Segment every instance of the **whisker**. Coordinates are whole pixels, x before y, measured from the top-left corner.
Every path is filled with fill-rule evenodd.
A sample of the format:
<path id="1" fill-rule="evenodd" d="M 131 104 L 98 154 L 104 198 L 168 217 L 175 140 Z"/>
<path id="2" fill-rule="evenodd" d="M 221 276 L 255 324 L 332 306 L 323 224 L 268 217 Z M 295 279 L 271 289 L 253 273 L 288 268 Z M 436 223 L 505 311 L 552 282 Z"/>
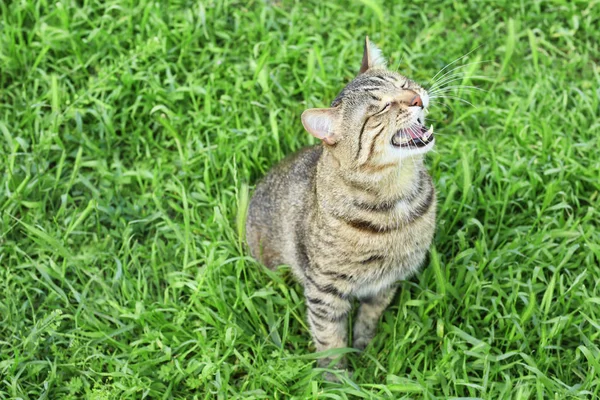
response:
<path id="1" fill-rule="evenodd" d="M 449 96 L 446 95 L 442 96 L 437 96 L 433 98 L 430 98 L 433 100 L 434 98 L 447 99 L 455 99 L 463 102 L 470 105 L 470 106 L 475 107 L 473 104 L 459 97 L 453 96 Z"/>
<path id="2" fill-rule="evenodd" d="M 446 87 L 444 86 L 448 84 L 455 81 L 464 80 L 482 79 L 486 79 L 489 77 L 479 75 L 475 76 L 466 76 L 462 73 L 458 73 L 452 75 L 448 77 L 448 79 L 443 82 L 441 82 L 429 88 L 428 91 L 432 91 L 436 89 Z M 454 79 L 449 79 L 452 78 Z"/>
<path id="3" fill-rule="evenodd" d="M 443 75 L 440 77 L 435 81 L 431 83 L 431 87 L 434 87 L 443 84 L 444 81 L 451 78 L 451 77 L 458 76 L 465 74 L 466 74 L 466 71 L 462 71 L 454 72 L 455 71 L 468 66 L 480 64 L 488 62 L 491 62 L 491 60 L 482 60 L 484 61 L 479 61 L 466 64 L 459 66 L 456 67 L 448 71 Z"/>
<path id="4" fill-rule="evenodd" d="M 450 136 L 450 134 L 448 133 L 440 132 L 439 129 L 444 129 L 442 124 L 442 128 L 440 128 L 437 126 L 434 127 L 434 135 L 437 136 Z"/>
<path id="5" fill-rule="evenodd" d="M 434 135 L 437 136 L 449 136 L 449 134 L 447 133 L 440 133 L 438 129 L 441 129 L 437 126 L 435 126 L 434 129 Z M 429 118 L 425 118 L 426 121 L 432 121 L 437 123 L 433 125 L 442 125 L 442 127 L 443 127 L 442 123 L 438 120 L 434 120 Z M 426 124 L 423 125 L 427 128 Z"/>
<path id="6" fill-rule="evenodd" d="M 403 58 L 401 54 L 399 61 L 398 62 L 398 66 L 396 67 L 396 71 L 398 71 L 401 64 Z"/>
<path id="7" fill-rule="evenodd" d="M 430 122 L 431 122 L 437 125 L 438 124 L 443 124 L 444 122 L 444 121 L 437 119 L 427 118 L 426 116 L 425 121 Z"/>
<path id="8" fill-rule="evenodd" d="M 451 62 L 451 63 L 448 64 L 439 71 L 433 76 L 435 77 L 431 78 L 429 82 L 430 82 L 436 79 L 435 78 L 447 68 L 457 62 L 461 59 L 467 56 L 483 46 L 483 44 L 481 44 L 469 52 Z"/>
<path id="9" fill-rule="evenodd" d="M 434 82 L 433 83 L 431 87 L 435 87 L 441 85 L 447 80 L 458 77 L 460 78 L 464 78 L 466 74 L 466 71 L 459 71 L 448 75 L 445 75 Z M 453 71 L 448 71 L 451 72 Z"/>
<path id="10" fill-rule="evenodd" d="M 440 106 L 448 108 L 451 108 L 448 105 L 442 102 L 436 102 L 432 101 L 430 104 L 430 107 L 435 107 Z M 435 99 L 430 99 L 433 100 Z"/>
<path id="11" fill-rule="evenodd" d="M 445 77 L 446 77 L 454 71 L 458 69 L 466 67 L 472 65 L 482 64 L 483 63 L 490 62 L 493 60 L 482 60 L 484 61 L 479 61 L 465 64 L 460 66 L 458 66 L 448 71 L 443 75 L 435 81 L 431 83 L 431 86 L 436 86 L 439 82 L 443 81 Z"/>
<path id="12" fill-rule="evenodd" d="M 462 86 L 456 85 L 458 86 L 452 86 L 439 89 L 433 92 L 430 92 L 430 97 L 438 94 L 456 90 L 456 91 L 460 90 L 464 90 L 468 91 L 473 90 L 484 92 L 489 92 L 486 90 L 478 87 L 472 86 Z"/>
<path id="13" fill-rule="evenodd" d="M 408 129 L 417 136 L 418 136 L 418 132 L 417 132 L 412 128 L 416 128 L 416 125 L 410 125 Z M 415 149 L 417 149 L 418 148 L 417 143 L 416 144 L 414 137 L 413 139 L 411 135 L 411 142 L 415 145 Z"/>
<path id="14" fill-rule="evenodd" d="M 433 85 L 429 87 L 428 91 L 434 90 L 437 88 L 442 87 L 449 82 L 451 82 L 455 80 L 465 80 L 465 74 L 464 72 L 460 72 L 458 73 L 452 74 L 442 81 L 434 83 Z"/>
<path id="15" fill-rule="evenodd" d="M 429 118 L 425 117 L 424 120 L 427 121 L 433 122 L 437 124 L 438 123 L 442 123 L 442 121 L 440 120 Z"/>
<path id="16" fill-rule="evenodd" d="M 409 149 L 414 150 L 412 149 L 417 149 L 418 147 L 414 141 L 414 139 L 409 135 L 410 136 L 410 140 L 407 144 Z M 418 134 L 412 129 L 418 127 L 418 124 L 414 122 L 411 122 L 405 129 L 414 133 Z M 417 167 L 415 159 L 411 157 L 413 164 L 413 166 Z"/>
<path id="17" fill-rule="evenodd" d="M 447 71 L 442 75 L 440 76 L 435 80 L 431 80 L 429 81 L 433 83 L 438 82 L 442 80 L 447 76 L 457 70 L 459 70 L 469 66 L 480 64 L 488 62 L 490 62 L 493 60 L 482 60 L 478 61 L 475 61 L 460 65 L 453 68 Z"/>

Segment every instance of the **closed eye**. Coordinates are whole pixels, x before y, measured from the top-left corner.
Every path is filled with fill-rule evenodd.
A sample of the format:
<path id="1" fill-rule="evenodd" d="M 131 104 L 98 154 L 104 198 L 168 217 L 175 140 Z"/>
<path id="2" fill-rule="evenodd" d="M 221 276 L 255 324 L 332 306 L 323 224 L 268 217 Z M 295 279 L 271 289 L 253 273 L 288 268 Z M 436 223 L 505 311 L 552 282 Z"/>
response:
<path id="1" fill-rule="evenodd" d="M 375 116 L 379 115 L 383 113 L 389 109 L 391 105 L 391 102 L 386 102 L 382 109 L 376 113 L 372 115 Z"/>

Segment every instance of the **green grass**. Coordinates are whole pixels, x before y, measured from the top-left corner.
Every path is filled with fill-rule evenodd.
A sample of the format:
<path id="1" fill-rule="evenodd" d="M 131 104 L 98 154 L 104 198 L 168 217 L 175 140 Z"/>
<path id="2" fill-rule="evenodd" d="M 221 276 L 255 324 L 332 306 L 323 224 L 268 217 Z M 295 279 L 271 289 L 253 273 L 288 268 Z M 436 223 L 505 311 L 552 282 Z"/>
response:
<path id="1" fill-rule="evenodd" d="M 600 41 L 598 1 L 474 1 L 400 2 L 369 0 L 335 4 L 281 1 L 22 1 L 0 3 L 0 398 L 185 399 L 382 398 L 587 399 L 600 398 L 600 187 L 599 134 Z M 456 65 L 487 61 L 465 67 L 466 79 L 454 83 L 479 86 L 487 92 L 455 91 L 473 107 L 451 98 L 434 106 L 430 115 L 438 133 L 436 150 L 428 160 L 439 194 L 439 214 L 435 248 L 423 273 L 402 285 L 401 293 L 383 316 L 378 334 L 365 354 L 349 354 L 355 375 L 341 383 L 325 383 L 315 365 L 301 288 L 286 269 L 272 274 L 251 260 L 241 238 L 244 207 L 253 184 L 281 157 L 313 141 L 302 129 L 299 117 L 304 108 L 327 105 L 358 70 L 366 33 L 383 49 L 392 67 L 425 84 L 441 67 L 476 48 Z"/>

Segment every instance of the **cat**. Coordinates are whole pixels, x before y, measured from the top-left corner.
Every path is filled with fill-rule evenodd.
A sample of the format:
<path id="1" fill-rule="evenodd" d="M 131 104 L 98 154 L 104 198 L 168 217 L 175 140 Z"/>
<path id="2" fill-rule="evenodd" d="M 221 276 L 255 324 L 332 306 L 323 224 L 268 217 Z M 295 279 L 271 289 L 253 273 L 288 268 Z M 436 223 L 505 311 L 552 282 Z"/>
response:
<path id="1" fill-rule="evenodd" d="M 423 163 L 424 154 L 434 147 L 433 127 L 426 129 L 423 124 L 429 101 L 428 92 L 410 79 L 387 69 L 382 52 L 366 37 L 360 73 L 341 91 L 329 108 L 309 109 L 303 112 L 301 120 L 306 131 L 321 140 L 321 144 L 300 150 L 276 165 L 257 186 L 250 202 L 246 224 L 247 240 L 252 256 L 271 269 L 286 263 L 304 288 L 309 326 L 317 352 L 347 346 L 347 321 L 353 298 L 360 302 L 353 330 L 353 348 L 364 349 L 374 336 L 379 318 L 394 297 L 397 282 L 415 274 L 425 259 L 435 231 L 436 195 L 432 180 Z M 327 366 L 333 361 L 332 357 L 319 359 L 319 366 Z M 337 360 L 339 366 L 344 367 L 344 358 Z"/>

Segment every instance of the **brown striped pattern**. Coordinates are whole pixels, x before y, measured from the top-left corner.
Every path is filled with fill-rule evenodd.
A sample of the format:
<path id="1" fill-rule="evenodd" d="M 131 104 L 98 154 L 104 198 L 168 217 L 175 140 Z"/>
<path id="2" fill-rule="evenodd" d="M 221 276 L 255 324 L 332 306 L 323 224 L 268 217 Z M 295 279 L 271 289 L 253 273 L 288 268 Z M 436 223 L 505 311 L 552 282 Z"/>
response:
<path id="1" fill-rule="evenodd" d="M 374 336 L 378 320 L 394 296 L 396 281 L 408 278 L 415 273 L 424 260 L 434 232 L 436 194 L 430 177 L 423 165 L 422 157 L 415 152 L 404 163 L 405 151 L 390 147 L 391 135 L 421 116 L 408 107 L 404 98 L 409 93 L 423 95 L 425 91 L 414 82 L 394 72 L 370 67 L 367 56 L 367 69 L 348 84 L 335 99 L 327 112 L 328 144 L 302 150 L 275 166 L 257 187 L 249 205 L 247 225 L 247 238 L 253 256 L 273 268 L 281 264 L 288 264 L 303 286 L 308 322 L 316 351 L 348 346 L 348 316 L 352 309 L 352 300 L 357 299 L 361 302 L 353 326 L 352 346 L 363 349 Z M 326 366 L 332 358 L 319 359 L 319 365 Z"/>

